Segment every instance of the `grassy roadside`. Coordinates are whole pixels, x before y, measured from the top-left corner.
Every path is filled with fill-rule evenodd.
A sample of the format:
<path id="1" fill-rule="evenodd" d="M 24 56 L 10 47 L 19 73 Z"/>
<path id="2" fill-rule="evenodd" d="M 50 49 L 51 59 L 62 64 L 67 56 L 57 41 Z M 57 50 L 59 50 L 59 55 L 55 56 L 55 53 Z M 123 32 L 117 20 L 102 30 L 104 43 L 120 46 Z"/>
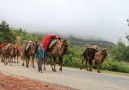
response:
<path id="1" fill-rule="evenodd" d="M 129 73 L 116 72 L 113 71 L 103 70 L 100 69 L 101 73 L 104 74 L 116 75 L 121 76 L 129 77 Z M 64 68 L 69 68 L 77 70 L 80 70 L 80 68 L 74 68 L 70 67 L 66 67 Z M 97 70 L 96 69 L 92 69 L 92 72 L 97 73 Z M 86 69 L 84 68 L 81 70 L 86 71 Z"/>
<path id="2" fill-rule="evenodd" d="M 104 70 L 101 70 L 101 73 L 103 73 L 115 75 L 124 76 L 129 77 L 129 73 L 126 73 L 116 72 Z"/>

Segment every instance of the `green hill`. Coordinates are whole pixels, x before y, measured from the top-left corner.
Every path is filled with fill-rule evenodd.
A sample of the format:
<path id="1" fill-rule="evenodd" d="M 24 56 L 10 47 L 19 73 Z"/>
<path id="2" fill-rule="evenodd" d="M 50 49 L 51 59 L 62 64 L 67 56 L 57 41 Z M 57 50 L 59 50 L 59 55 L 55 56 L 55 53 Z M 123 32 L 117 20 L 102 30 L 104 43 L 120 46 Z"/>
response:
<path id="1" fill-rule="evenodd" d="M 83 47 L 87 44 L 92 45 L 97 45 L 102 48 L 106 48 L 110 45 L 111 46 L 116 47 L 117 45 L 109 41 L 99 40 L 87 39 L 88 40 L 81 39 L 71 36 L 68 38 L 70 41 L 70 43 L 78 47 Z"/>

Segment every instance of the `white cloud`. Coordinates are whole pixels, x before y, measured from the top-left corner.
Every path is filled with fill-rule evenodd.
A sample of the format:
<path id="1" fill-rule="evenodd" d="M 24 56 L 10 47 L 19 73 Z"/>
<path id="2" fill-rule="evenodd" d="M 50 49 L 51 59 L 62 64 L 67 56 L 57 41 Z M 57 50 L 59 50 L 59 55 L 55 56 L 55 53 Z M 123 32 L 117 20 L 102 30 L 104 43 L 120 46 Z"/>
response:
<path id="1" fill-rule="evenodd" d="M 51 32 L 58 32 L 64 34 L 72 34 L 76 36 L 89 37 L 96 37 L 104 39 L 117 43 L 119 37 L 121 37 L 126 43 L 125 35 L 127 31 L 128 33 L 129 27 L 128 28 L 126 20 L 129 16 L 129 4 L 128 6 L 129 1 L 127 0 L 77 0 L 1 0 L 0 7 L 0 20 L 4 20 L 12 26 L 18 28 L 22 28 L 32 32 L 32 31 Z"/>

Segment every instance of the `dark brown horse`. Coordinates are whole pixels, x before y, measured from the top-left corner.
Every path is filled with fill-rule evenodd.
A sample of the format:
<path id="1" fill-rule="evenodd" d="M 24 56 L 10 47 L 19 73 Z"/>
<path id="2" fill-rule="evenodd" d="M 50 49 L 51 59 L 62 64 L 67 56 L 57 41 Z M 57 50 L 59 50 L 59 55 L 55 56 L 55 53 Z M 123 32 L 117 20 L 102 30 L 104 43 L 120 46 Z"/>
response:
<path id="1" fill-rule="evenodd" d="M 56 72 L 56 67 L 55 69 L 56 65 L 56 59 L 59 58 L 60 63 L 61 61 L 60 68 L 59 70 L 62 71 L 63 61 L 63 56 L 66 54 L 67 50 L 68 45 L 69 47 L 69 42 L 66 40 L 65 40 L 61 43 L 58 41 L 54 46 L 51 51 L 46 51 L 47 57 L 50 58 L 51 62 L 52 71 L 55 72 Z"/>

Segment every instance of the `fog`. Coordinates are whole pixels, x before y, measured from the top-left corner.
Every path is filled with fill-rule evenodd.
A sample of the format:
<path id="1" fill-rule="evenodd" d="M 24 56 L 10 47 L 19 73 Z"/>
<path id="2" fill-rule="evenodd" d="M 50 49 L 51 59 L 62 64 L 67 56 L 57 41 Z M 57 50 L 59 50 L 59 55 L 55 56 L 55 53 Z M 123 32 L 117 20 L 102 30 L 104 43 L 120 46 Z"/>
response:
<path id="1" fill-rule="evenodd" d="M 20 28 L 24 29 L 29 32 L 42 33 L 57 33 L 60 35 L 72 35 L 80 38 L 87 39 L 91 39 L 89 38 L 95 39 L 99 39 L 106 40 L 110 41 L 114 43 L 117 43 L 119 38 L 121 38 L 127 45 L 128 43 L 125 37 L 128 32 L 129 32 L 129 28 L 127 25 L 127 20 L 129 17 L 129 0 L 0 0 L 0 21 L 6 21 L 11 27 Z"/>

